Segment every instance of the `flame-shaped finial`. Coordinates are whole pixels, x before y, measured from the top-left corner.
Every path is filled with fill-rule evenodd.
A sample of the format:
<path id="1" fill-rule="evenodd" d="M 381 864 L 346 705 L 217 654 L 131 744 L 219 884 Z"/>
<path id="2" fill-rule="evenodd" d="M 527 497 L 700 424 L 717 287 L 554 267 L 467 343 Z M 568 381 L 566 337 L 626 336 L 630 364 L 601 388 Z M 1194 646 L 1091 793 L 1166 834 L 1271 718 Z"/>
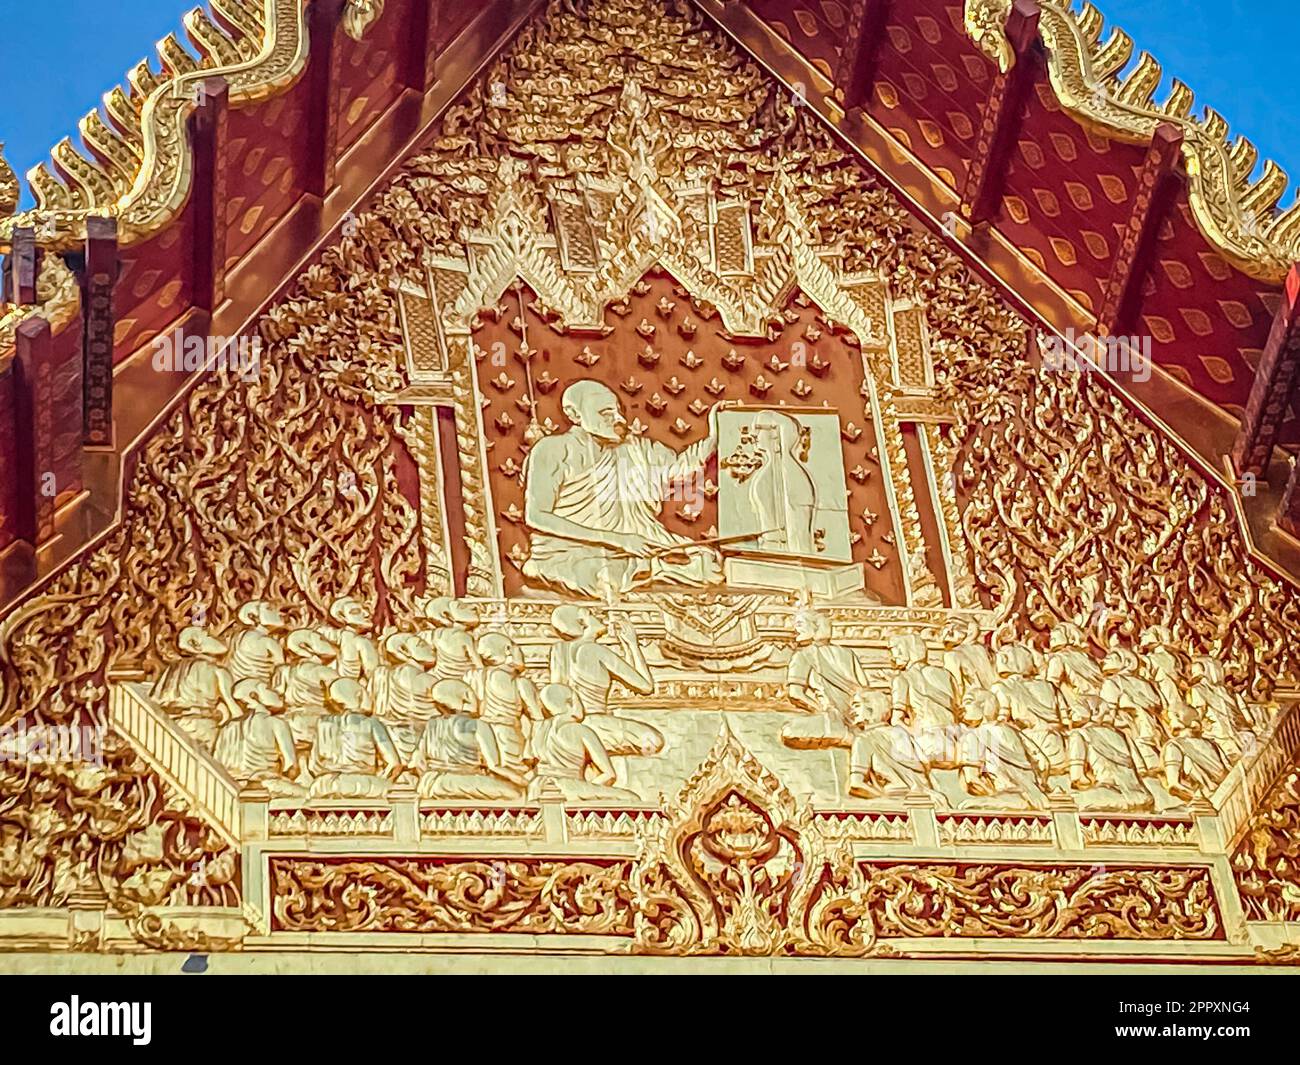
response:
<path id="1" fill-rule="evenodd" d="M 0 142 L 0 217 L 6 217 L 13 214 L 16 210 L 19 202 L 20 190 L 18 179 L 15 173 L 3 156 L 3 142 Z"/>

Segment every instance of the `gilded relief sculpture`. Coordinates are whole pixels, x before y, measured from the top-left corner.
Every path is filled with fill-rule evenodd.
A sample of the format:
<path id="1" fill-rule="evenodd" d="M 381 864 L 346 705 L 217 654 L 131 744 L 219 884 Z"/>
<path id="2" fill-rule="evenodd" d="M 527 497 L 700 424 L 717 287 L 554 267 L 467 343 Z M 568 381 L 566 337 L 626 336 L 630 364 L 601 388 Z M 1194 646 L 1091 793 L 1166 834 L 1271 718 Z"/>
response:
<path id="1" fill-rule="evenodd" d="M 720 583 L 722 575 L 717 549 L 671 533 L 659 522 L 659 511 L 672 484 L 693 477 L 716 452 L 717 442 L 711 419 L 708 436 L 677 453 L 661 443 L 630 433 L 616 394 L 598 381 L 576 381 L 565 389 L 560 406 L 572 425 L 567 431 L 542 438 L 530 450 L 523 469 L 526 501 L 525 522 L 531 534 L 529 555 L 521 568 L 525 577 L 542 586 L 604 600 L 651 583 L 699 586 Z"/>
<path id="2" fill-rule="evenodd" d="M 88 722 L 108 735 L 104 763 L 76 774 L 0 766 L 0 951 L 8 912 L 98 899 L 85 949 L 263 950 L 306 941 L 350 950 L 493 950 L 526 947 L 636 954 L 883 958 L 1020 952 L 1079 958 L 1104 938 L 1128 961 L 1157 960 L 1168 946 L 1246 958 L 1284 933 L 1256 927 L 1286 911 L 1268 866 L 1281 844 L 1258 837 L 1256 865 L 1231 856 L 1299 742 L 1296 592 L 1247 559 L 1224 491 L 1101 382 L 1050 378 L 1032 364 L 1027 323 L 925 231 L 792 95 L 683 1 L 558 0 L 525 27 L 342 238 L 261 320 L 266 380 L 204 380 L 140 449 L 119 527 L 0 623 L 4 719 Z M 349 17 L 361 34 L 384 6 L 360 4 Z"/>

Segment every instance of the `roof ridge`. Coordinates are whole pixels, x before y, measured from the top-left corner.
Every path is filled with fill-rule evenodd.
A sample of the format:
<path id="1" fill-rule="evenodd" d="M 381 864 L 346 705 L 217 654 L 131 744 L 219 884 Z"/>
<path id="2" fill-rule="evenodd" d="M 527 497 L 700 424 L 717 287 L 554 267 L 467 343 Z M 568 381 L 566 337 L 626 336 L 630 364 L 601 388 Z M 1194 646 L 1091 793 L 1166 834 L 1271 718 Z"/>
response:
<path id="1" fill-rule="evenodd" d="M 145 58 L 127 73 L 125 85 L 116 86 L 103 96 L 107 122 L 96 107 L 77 124 L 84 147 L 79 150 L 67 136 L 51 150 L 53 167 L 41 162 L 26 174 L 38 206 L 0 221 L 0 245 L 8 245 L 17 226 L 34 226 L 40 246 L 60 250 L 80 244 L 88 215 L 107 215 L 118 219 L 120 240 L 133 244 L 162 228 L 177 213 L 188 192 L 191 171 L 185 122 L 196 103 L 195 87 L 207 78 L 222 76 L 229 82 L 231 103 L 271 96 L 290 86 L 304 70 L 308 51 L 304 0 L 209 0 L 210 11 L 198 6 L 182 17 L 190 47 L 170 33 L 155 45 L 161 69 L 156 73 Z"/>
<path id="2" fill-rule="evenodd" d="M 257 99 L 283 92 L 301 76 L 307 61 L 306 4 L 301 0 L 209 0 L 211 12 L 196 7 L 182 18 L 194 52 L 170 33 L 155 46 L 162 70 L 155 72 L 146 58 L 128 72 L 125 85 L 116 86 L 103 96 L 107 123 L 96 107 L 78 123 L 85 149 L 80 152 L 67 137 L 52 149 L 53 169 L 42 163 L 28 171 L 27 178 L 38 204 L 35 208 L 0 219 L 0 248 L 9 248 L 16 227 L 34 227 L 39 247 L 59 251 L 78 248 L 85 237 L 86 219 L 94 214 L 118 219 L 119 239 L 126 244 L 139 242 L 166 226 L 184 208 L 193 174 L 187 120 L 197 102 L 196 86 L 210 77 L 226 77 L 232 102 Z M 60 322 L 70 313 L 65 301 L 76 299 L 75 290 L 58 277 L 45 278 L 53 257 L 45 256 L 41 280 L 53 295 L 32 308 L 0 304 L 0 353 L 11 348 L 18 323 L 32 312 Z M 0 203 L 7 202 L 11 182 L 17 191 L 12 169 L 0 159 Z"/>
<path id="3" fill-rule="evenodd" d="M 1181 149 L 1187 172 L 1191 210 L 1203 234 L 1232 264 L 1258 280 L 1281 284 L 1292 262 L 1300 260 L 1300 192 L 1290 207 L 1282 211 L 1278 204 L 1290 184 L 1284 169 L 1268 159 L 1258 180 L 1250 180 L 1260 154 L 1250 139 L 1239 135 L 1230 142 L 1228 122 L 1208 105 L 1203 118 L 1191 117 L 1195 96 L 1187 85 L 1175 77 L 1168 96 L 1158 104 L 1153 97 L 1164 75 L 1160 63 L 1145 50 L 1125 76 L 1120 75 L 1134 54 L 1134 39 L 1114 25 L 1103 41 L 1104 17 L 1090 2 L 1075 12 L 1066 0 L 1035 0 L 1040 13 L 1039 32 L 1046 50 L 1049 79 L 1059 102 L 1078 122 L 1116 140 L 1148 144 L 1161 123 L 1173 125 L 1183 133 Z M 1014 0 L 965 0 L 964 16 L 967 33 L 1004 72 L 1014 63 L 1014 54 L 1003 29 Z"/>

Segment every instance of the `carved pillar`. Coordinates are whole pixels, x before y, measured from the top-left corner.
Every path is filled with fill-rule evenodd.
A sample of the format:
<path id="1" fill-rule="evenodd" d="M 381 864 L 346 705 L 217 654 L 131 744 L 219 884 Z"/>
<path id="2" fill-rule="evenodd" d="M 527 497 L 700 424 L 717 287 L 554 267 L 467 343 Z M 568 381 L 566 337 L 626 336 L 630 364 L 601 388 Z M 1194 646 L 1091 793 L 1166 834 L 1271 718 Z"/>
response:
<path id="1" fill-rule="evenodd" d="M 86 221 L 85 267 L 82 276 L 83 345 L 83 442 L 85 446 L 111 448 L 114 442 L 113 421 L 113 360 L 115 325 L 113 294 L 118 272 L 117 224 L 114 218 L 89 217 Z"/>
<path id="2" fill-rule="evenodd" d="M 53 433 L 53 397 L 51 385 L 52 342 L 49 322 L 33 315 L 19 324 L 16 333 L 16 353 L 13 365 L 14 379 L 16 456 L 15 468 L 16 500 L 15 530 L 18 537 L 37 547 L 54 534 L 54 503 L 52 439 Z"/>

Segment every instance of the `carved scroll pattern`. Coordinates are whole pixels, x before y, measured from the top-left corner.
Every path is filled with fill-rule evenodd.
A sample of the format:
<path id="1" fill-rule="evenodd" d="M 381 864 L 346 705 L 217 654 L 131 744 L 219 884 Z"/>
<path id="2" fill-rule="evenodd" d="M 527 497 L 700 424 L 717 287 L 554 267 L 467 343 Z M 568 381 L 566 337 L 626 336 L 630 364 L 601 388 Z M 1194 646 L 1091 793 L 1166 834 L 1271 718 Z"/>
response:
<path id="1" fill-rule="evenodd" d="M 882 937 L 978 936 L 1019 938 L 1034 937 L 1105 939 L 1219 939 L 1223 934 L 1207 870 L 1032 866 L 886 865 L 866 864 L 871 915 Z"/>
<path id="2" fill-rule="evenodd" d="M 627 936 L 632 932 L 628 863 L 523 859 L 477 860 L 438 860 L 398 858 L 322 861 L 276 856 L 269 859 L 274 930 L 295 931 L 562 933 Z"/>
<path id="3" fill-rule="evenodd" d="M 347 594 L 369 605 L 378 619 L 408 620 L 420 573 L 417 510 L 397 486 L 394 453 L 394 413 L 360 401 L 394 366 L 398 342 L 390 299 L 374 281 L 374 259 L 364 259 L 390 232 L 371 227 L 368 238 L 355 239 L 305 275 L 296 293 L 263 321 L 264 348 L 257 376 L 213 375 L 201 381 L 144 446 L 129 482 L 122 521 L 99 546 L 8 617 L 0 631 L 1 723 L 23 714 L 28 724 L 76 723 L 96 729 L 106 726 L 104 678 L 111 670 L 152 669 L 174 654 L 179 630 L 197 622 L 219 632 L 242 603 L 261 597 L 281 605 L 294 622 L 320 621 L 332 600 Z M 104 773 L 90 765 L 69 772 L 55 764 L 0 765 L 0 834 L 5 849 L 29 856 L 8 869 L 0 904 L 58 904 L 78 885 L 99 880 L 131 911 L 127 877 L 143 881 L 135 894 L 146 904 L 167 899 L 201 856 L 197 821 L 150 850 L 150 869 L 140 873 L 122 857 L 135 833 L 155 823 L 166 806 L 157 783 L 125 746 L 108 745 Z M 354 365 L 358 351 L 375 361 Z"/>
<path id="4" fill-rule="evenodd" d="M 716 175 L 729 193 L 760 199 L 780 163 L 821 246 L 841 245 L 843 270 L 888 277 L 893 294 L 925 306 L 938 376 L 958 412 L 952 440 L 976 587 L 998 610 L 1004 632 L 1030 638 L 1059 617 L 1083 616 L 1110 637 L 1165 623 L 1185 647 L 1225 659 L 1254 692 L 1297 677 L 1295 597 L 1250 562 L 1225 499 L 1098 382 L 1038 377 L 1023 357 L 1024 324 L 930 237 L 914 229 L 903 206 L 841 151 L 815 119 L 709 29 L 692 7 L 629 0 L 565 1 L 535 22 L 447 118 L 441 135 L 401 173 L 344 240 L 260 324 L 266 344 L 256 379 L 204 379 L 160 425 L 129 468 L 122 521 L 108 536 L 8 617 L 0 631 L 0 723 L 23 712 L 40 720 L 103 723 L 105 672 L 132 665 L 151 670 L 174 653 L 177 631 L 196 620 L 219 631 L 242 601 L 269 598 L 296 624 L 319 621 L 325 603 L 347 594 L 369 606 L 378 624 L 407 621 L 420 584 L 419 513 L 394 474 L 395 412 L 368 398 L 400 389 L 401 344 L 391 292 L 401 275 L 420 282 L 427 252 L 465 257 L 464 232 L 485 229 L 503 155 L 526 160 L 540 177 L 590 174 L 607 165 L 601 120 L 618 101 L 605 72 L 627 69 L 659 104 L 668 132 L 663 157 L 679 176 Z M 168 802 L 155 779 L 123 749 L 111 748 L 104 780 L 69 777 L 41 767 L 0 777 L 0 859 L 0 905 L 60 904 L 74 888 L 97 879 L 128 908 L 175 891 L 201 843 L 197 822 L 146 848 L 134 834 L 159 821 Z M 766 816 L 762 830 L 800 843 L 807 868 L 827 870 L 793 884 L 769 863 L 764 891 L 724 877 L 731 910 L 703 909 L 697 877 L 707 838 L 719 838 L 728 792 L 717 812 L 695 827 L 687 852 L 664 836 L 660 862 L 642 865 L 642 897 L 654 895 L 653 877 L 693 931 L 655 933 L 649 903 L 638 910 L 645 950 L 700 950 L 710 920 L 739 951 L 759 942 L 787 951 L 821 939 L 848 953 L 867 949 L 861 886 L 834 855 L 821 854 L 795 816 Z M 131 847 L 151 856 L 138 868 L 166 870 L 170 885 L 127 896 Z M 472 578 L 486 584 L 491 543 L 479 542 Z M 457 424 L 458 447 L 478 446 L 467 418 Z M 181 887 L 191 902 L 226 902 L 195 889 Z M 767 788 L 739 798 L 758 810 Z M 507 84 L 504 102 L 493 102 L 497 82 Z"/>

